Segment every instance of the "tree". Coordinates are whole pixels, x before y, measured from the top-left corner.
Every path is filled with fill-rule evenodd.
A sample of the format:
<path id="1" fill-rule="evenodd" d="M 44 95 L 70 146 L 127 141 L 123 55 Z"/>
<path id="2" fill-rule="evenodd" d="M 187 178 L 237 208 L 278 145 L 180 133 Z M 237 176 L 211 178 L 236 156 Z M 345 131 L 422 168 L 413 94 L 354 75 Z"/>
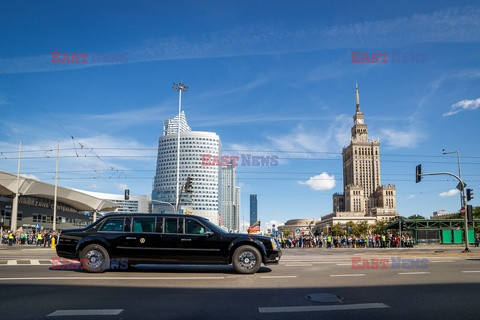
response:
<path id="1" fill-rule="evenodd" d="M 361 221 L 356 224 L 354 229 L 353 230 L 354 233 L 356 237 L 367 235 L 369 230 L 369 226 L 367 221 Z"/>
<path id="2" fill-rule="evenodd" d="M 386 221 L 383 221 L 379 220 L 381 221 L 376 221 L 376 222 L 371 228 L 371 229 L 374 234 L 385 235 L 387 234 L 385 227 L 387 223 Z"/>
<path id="3" fill-rule="evenodd" d="M 426 218 L 418 214 L 414 214 L 414 215 L 408 217 L 407 219 L 424 219 Z"/>
<path id="4" fill-rule="evenodd" d="M 344 232 L 339 223 L 335 224 L 331 229 L 331 234 L 334 236 L 339 236 L 343 234 Z"/>
<path id="5" fill-rule="evenodd" d="M 290 236 L 290 231 L 286 230 L 284 231 L 283 232 L 283 236 L 286 237 Z"/>

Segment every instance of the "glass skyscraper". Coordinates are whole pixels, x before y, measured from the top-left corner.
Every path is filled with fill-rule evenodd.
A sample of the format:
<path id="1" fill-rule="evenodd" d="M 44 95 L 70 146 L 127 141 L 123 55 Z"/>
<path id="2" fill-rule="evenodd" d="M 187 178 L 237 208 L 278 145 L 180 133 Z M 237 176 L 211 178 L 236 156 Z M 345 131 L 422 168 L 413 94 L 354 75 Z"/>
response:
<path id="1" fill-rule="evenodd" d="M 251 194 L 250 197 L 250 225 L 252 225 L 258 220 L 257 201 L 257 194 Z"/>

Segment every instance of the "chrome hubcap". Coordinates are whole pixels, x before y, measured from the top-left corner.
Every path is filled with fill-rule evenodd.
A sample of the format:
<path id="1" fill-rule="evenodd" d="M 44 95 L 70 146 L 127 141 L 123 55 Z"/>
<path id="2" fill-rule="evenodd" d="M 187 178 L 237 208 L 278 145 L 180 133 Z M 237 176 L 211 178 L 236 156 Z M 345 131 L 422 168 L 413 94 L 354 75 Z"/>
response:
<path id="1" fill-rule="evenodd" d="M 252 269 L 256 264 L 256 259 L 255 255 L 251 252 L 250 252 L 246 251 L 248 252 L 244 252 L 238 257 L 238 261 L 241 267 L 245 269 Z"/>
<path id="2" fill-rule="evenodd" d="M 96 269 L 101 267 L 104 259 L 102 253 L 99 251 L 95 250 L 91 250 L 87 252 L 86 257 L 88 265 L 93 269 Z"/>

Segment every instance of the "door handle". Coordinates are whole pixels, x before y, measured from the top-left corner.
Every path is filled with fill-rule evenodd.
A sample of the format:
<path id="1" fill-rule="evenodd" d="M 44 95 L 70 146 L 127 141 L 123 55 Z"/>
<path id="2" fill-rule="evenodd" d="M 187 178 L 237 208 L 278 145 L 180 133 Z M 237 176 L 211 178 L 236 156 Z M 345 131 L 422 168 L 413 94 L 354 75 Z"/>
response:
<path id="1" fill-rule="evenodd" d="M 136 239 L 136 237 L 126 237 L 127 240 L 132 240 Z"/>
<path id="2" fill-rule="evenodd" d="M 182 238 L 181 241 L 190 241 L 193 239 L 190 239 Z"/>

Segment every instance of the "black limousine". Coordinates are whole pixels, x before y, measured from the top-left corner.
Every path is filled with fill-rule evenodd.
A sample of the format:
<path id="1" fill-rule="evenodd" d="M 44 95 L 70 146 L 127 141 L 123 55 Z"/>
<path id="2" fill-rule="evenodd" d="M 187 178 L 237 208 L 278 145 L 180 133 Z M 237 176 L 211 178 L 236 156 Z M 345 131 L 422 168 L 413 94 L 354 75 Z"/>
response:
<path id="1" fill-rule="evenodd" d="M 126 214 L 111 213 L 106 215 L 92 224 L 82 229 L 70 229 L 62 231 L 56 248 L 58 256 L 62 258 L 80 260 L 83 269 L 89 272 L 102 272 L 111 268 L 111 261 L 121 261 L 128 266 L 138 264 L 231 264 L 238 273 L 250 274 L 258 271 L 262 264 L 277 264 L 282 254 L 278 241 L 271 237 L 258 235 L 229 233 L 202 217 L 190 215 L 132 213 Z"/>

